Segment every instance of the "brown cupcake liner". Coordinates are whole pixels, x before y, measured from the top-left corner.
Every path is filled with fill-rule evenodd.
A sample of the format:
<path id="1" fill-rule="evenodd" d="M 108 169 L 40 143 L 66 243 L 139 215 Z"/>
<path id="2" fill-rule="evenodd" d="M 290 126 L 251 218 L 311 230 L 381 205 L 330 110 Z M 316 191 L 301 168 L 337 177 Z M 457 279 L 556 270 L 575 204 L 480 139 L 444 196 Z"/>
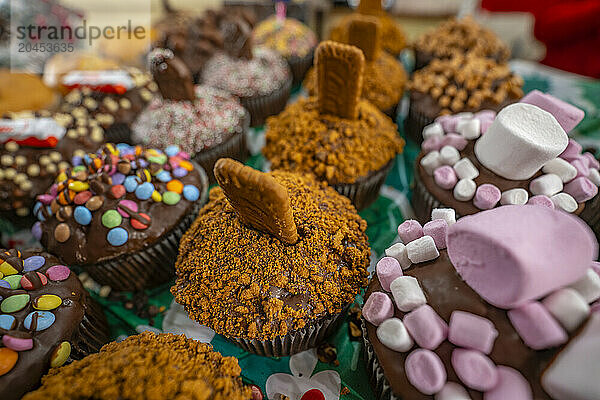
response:
<path id="1" fill-rule="evenodd" d="M 415 110 L 414 104 L 411 102 L 409 106 L 409 110 L 404 122 L 405 133 L 406 137 L 410 139 L 416 143 L 420 145 L 423 141 L 422 132 L 424 127 L 434 122 L 434 120 L 427 116 Z"/>
<path id="2" fill-rule="evenodd" d="M 387 115 L 389 117 L 395 122 L 396 122 L 396 119 L 398 104 L 394 104 L 393 106 L 388 109 L 383 111 L 383 113 Z"/>
<path id="3" fill-rule="evenodd" d="M 117 291 L 135 291 L 153 287 L 169 281 L 174 277 L 175 273 L 174 265 L 177 257 L 180 239 L 196 218 L 201 208 L 205 204 L 208 194 L 208 178 L 200 167 L 196 166 L 200 172 L 202 183 L 202 190 L 200 198 L 194 204 L 192 209 L 178 224 L 155 243 L 134 253 L 125 254 L 90 265 L 85 265 L 81 268 L 90 274 L 93 280 L 102 285 L 107 285 Z"/>
<path id="4" fill-rule="evenodd" d="M 411 201 L 416 218 L 421 224 L 424 224 L 431 220 L 431 214 L 433 209 L 438 208 L 453 208 L 438 201 L 428 190 L 419 177 L 419 171 L 416 169 L 414 176 L 414 187 Z M 456 218 L 460 217 L 457 213 Z"/>
<path id="5" fill-rule="evenodd" d="M 591 228 L 595 234 L 597 239 L 600 241 L 600 194 L 597 194 L 595 197 L 585 203 L 585 206 L 583 210 L 578 216 L 587 223 Z"/>
<path id="6" fill-rule="evenodd" d="M 247 159 L 249 152 L 248 152 L 246 135 L 250 124 L 250 115 L 247 111 L 243 121 L 242 131 L 234 134 L 234 135 L 225 141 L 209 149 L 201 151 L 194 156 L 193 160 L 201 166 L 207 174 L 209 180 L 209 184 L 215 184 L 216 182 L 213 171 L 216 161 L 221 158 L 231 158 L 241 162 L 243 162 Z"/>
<path id="7" fill-rule="evenodd" d="M 296 86 L 302 83 L 307 72 L 313 64 L 314 53 L 314 49 L 312 49 L 309 54 L 303 57 L 293 57 L 287 60 L 291 70 L 293 79 L 292 86 Z"/>
<path id="8" fill-rule="evenodd" d="M 266 96 L 246 97 L 242 97 L 240 100 L 242 104 L 249 112 L 251 116 L 251 120 L 250 127 L 256 127 L 264 124 L 268 116 L 279 114 L 284 109 L 291 94 L 292 80 L 288 79 L 282 86 Z"/>
<path id="9" fill-rule="evenodd" d="M 75 340 L 71 343 L 72 349 L 68 362 L 81 359 L 90 354 L 98 352 L 102 346 L 110 341 L 110 336 L 109 325 L 100 305 L 88 295 L 86 298 L 86 309 L 78 330 L 75 334 Z"/>
<path id="10" fill-rule="evenodd" d="M 385 180 L 393 164 L 394 160 L 392 159 L 382 168 L 370 174 L 366 178 L 362 178 L 351 184 L 336 184 L 330 185 L 339 193 L 349 198 L 357 209 L 360 210 L 365 208 L 378 198 L 379 191 Z"/>
<path id="11" fill-rule="evenodd" d="M 132 144 L 132 132 L 129 125 L 125 123 L 119 122 L 113 124 L 109 127 L 105 129 L 104 138 L 105 136 L 105 142 L 112 143 L 123 143 Z"/>
<path id="12" fill-rule="evenodd" d="M 230 337 L 225 338 L 235 344 L 247 352 L 262 356 L 271 357 L 279 357 L 292 355 L 315 347 L 322 342 L 338 328 L 342 323 L 350 305 L 347 305 L 340 313 L 333 315 L 324 317 L 307 324 L 305 327 L 291 332 L 283 336 L 279 336 L 271 340 L 246 339 Z"/>

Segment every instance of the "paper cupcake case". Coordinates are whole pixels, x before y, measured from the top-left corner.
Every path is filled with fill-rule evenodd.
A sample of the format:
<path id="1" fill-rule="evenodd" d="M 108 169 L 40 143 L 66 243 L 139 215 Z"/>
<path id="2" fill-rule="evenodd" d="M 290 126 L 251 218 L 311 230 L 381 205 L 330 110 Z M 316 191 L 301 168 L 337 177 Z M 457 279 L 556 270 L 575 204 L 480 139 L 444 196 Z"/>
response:
<path id="1" fill-rule="evenodd" d="M 585 203 L 585 206 L 583 210 L 578 216 L 587 223 L 592 229 L 595 234 L 597 239 L 600 241 L 600 193 L 592 199 Z"/>
<path id="2" fill-rule="evenodd" d="M 357 209 L 358 210 L 365 208 L 378 198 L 380 189 L 384 182 L 393 164 L 394 160 L 392 159 L 382 168 L 370 174 L 366 178 L 361 178 L 352 184 L 337 184 L 331 185 L 337 192 L 349 198 Z"/>
<path id="3" fill-rule="evenodd" d="M 242 97 L 240 100 L 242 104 L 251 115 L 251 122 L 250 126 L 254 127 L 263 125 L 268 116 L 279 114 L 285 107 L 290 96 L 292 84 L 292 80 L 288 79 L 280 88 L 267 95 L 252 97 Z"/>
<path id="4" fill-rule="evenodd" d="M 296 86 L 301 84 L 307 72 L 313 64 L 314 54 L 314 48 L 310 53 L 303 57 L 293 57 L 287 60 L 291 70 L 293 78 L 292 86 Z"/>
<path id="5" fill-rule="evenodd" d="M 383 370 L 378 361 L 371 343 L 367 338 L 366 324 L 364 318 L 361 318 L 361 326 L 363 338 L 363 349 L 366 362 L 367 372 L 369 375 L 369 380 L 374 391 L 377 399 L 382 400 L 403 400 L 393 394 L 392 390 L 385 377 Z"/>
<path id="6" fill-rule="evenodd" d="M 432 210 L 436 208 L 447 208 L 448 206 L 441 203 L 431 195 L 426 187 L 422 182 L 417 171 L 414 175 L 414 186 L 411 203 L 413 207 L 417 221 L 430 221 Z M 460 217 L 457 213 L 456 218 Z"/>
<path id="7" fill-rule="evenodd" d="M 134 253 L 126 254 L 91 265 L 85 265 L 80 268 L 89 273 L 93 280 L 102 285 L 107 285 L 117 291 L 135 291 L 157 286 L 170 280 L 174 277 L 175 273 L 174 265 L 177 257 L 180 239 L 196 218 L 201 208 L 206 202 L 208 194 L 208 179 L 205 172 L 196 165 L 201 177 L 202 192 L 200 198 L 194 204 L 192 209 L 171 231 L 167 233 L 155 243 Z"/>
<path id="8" fill-rule="evenodd" d="M 131 139 L 132 135 L 131 127 L 127 124 L 122 122 L 118 122 L 113 124 L 105 130 L 105 142 L 110 143 L 122 143 L 133 144 Z"/>
<path id="9" fill-rule="evenodd" d="M 416 111 L 411 102 L 408 113 L 404 122 L 405 136 L 413 141 L 419 145 L 423 140 L 422 135 L 423 128 L 433 122 L 433 120 L 425 115 Z"/>
<path id="10" fill-rule="evenodd" d="M 101 306 L 89 296 L 86 298 L 86 309 L 82 320 L 79 326 L 79 335 L 76 342 L 72 342 L 72 350 L 70 358 L 74 360 L 80 359 L 90 354 L 98 352 L 102 346 L 110 341 L 109 328 L 106 318 L 101 309 Z"/>

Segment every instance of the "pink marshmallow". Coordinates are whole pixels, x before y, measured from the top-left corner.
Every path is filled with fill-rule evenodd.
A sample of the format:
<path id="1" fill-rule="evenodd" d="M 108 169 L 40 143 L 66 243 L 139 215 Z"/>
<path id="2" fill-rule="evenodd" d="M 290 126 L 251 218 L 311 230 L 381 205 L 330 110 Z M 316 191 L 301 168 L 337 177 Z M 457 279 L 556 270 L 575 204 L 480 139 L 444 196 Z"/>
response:
<path id="1" fill-rule="evenodd" d="M 400 238 L 404 244 L 408 244 L 410 242 L 423 236 L 423 230 L 421 225 L 418 221 L 414 220 L 407 220 L 398 226 L 398 234 Z"/>
<path id="2" fill-rule="evenodd" d="M 489 354 L 492 351 L 495 340 L 498 334 L 493 323 L 486 318 L 464 311 L 454 311 L 451 315 L 449 325 L 448 340 L 456 346 L 477 350 L 485 354 Z"/>
<path id="3" fill-rule="evenodd" d="M 450 115 L 446 115 L 444 116 L 440 116 L 435 119 L 435 121 L 440 123 L 441 124 L 443 129 L 446 133 L 450 132 L 454 132 L 456 131 L 456 127 L 458 120 L 459 119 L 454 116 Z"/>
<path id="4" fill-rule="evenodd" d="M 577 173 L 576 177 L 587 177 L 589 174 L 589 168 L 587 165 L 587 160 L 585 160 L 585 158 L 581 159 L 581 157 L 576 159 L 572 159 L 570 162 L 571 165 L 577 169 Z"/>
<path id="5" fill-rule="evenodd" d="M 500 200 L 501 196 L 501 192 L 495 185 L 489 184 L 483 184 L 478 186 L 473 200 L 473 204 L 478 208 L 483 210 L 487 210 L 495 207 Z"/>
<path id="6" fill-rule="evenodd" d="M 449 190 L 453 188 L 456 184 L 458 180 L 455 170 L 449 165 L 446 165 L 436 168 L 433 175 L 436 184 L 443 189 Z"/>
<path id="7" fill-rule="evenodd" d="M 600 262 L 594 261 L 591 265 L 592 270 L 594 270 L 600 277 Z"/>
<path id="8" fill-rule="evenodd" d="M 581 154 L 582 150 L 582 146 L 577 142 L 573 139 L 569 139 L 568 145 L 567 146 L 563 152 L 558 157 L 568 160 L 566 161 L 570 161 L 570 159 L 576 158 Z"/>
<path id="9" fill-rule="evenodd" d="M 422 348 L 430 350 L 434 350 L 446 339 L 448 331 L 448 326 L 444 320 L 437 314 L 433 308 L 428 305 L 423 305 L 405 315 L 403 322 L 406 328 L 415 342 Z"/>
<path id="10" fill-rule="evenodd" d="M 422 142 L 421 147 L 422 151 L 426 153 L 428 153 L 432 151 L 439 151 L 443 146 L 443 137 L 435 136 L 427 139 Z"/>
<path id="11" fill-rule="evenodd" d="M 403 275 L 402 269 L 399 263 L 395 258 L 391 257 L 383 257 L 377 264 L 376 268 L 377 276 L 380 282 L 382 288 L 386 291 L 390 292 L 390 284 L 398 277 Z"/>
<path id="12" fill-rule="evenodd" d="M 423 234 L 432 237 L 437 248 L 440 249 L 446 249 L 446 234 L 448 227 L 448 225 L 446 221 L 442 219 L 436 219 L 426 223 L 423 227 Z"/>
<path id="13" fill-rule="evenodd" d="M 432 395 L 440 391 L 446 382 L 447 378 L 447 374 L 444 366 L 441 360 L 437 354 L 429 350 L 423 349 L 416 349 L 409 354 L 405 362 L 405 370 L 408 380 L 417 390 L 426 395 Z"/>
<path id="14" fill-rule="evenodd" d="M 464 149 L 468 143 L 467 139 L 461 135 L 454 133 L 449 133 L 441 138 L 441 144 L 440 148 L 444 146 L 448 145 L 455 148 L 460 151 Z"/>
<path id="15" fill-rule="evenodd" d="M 597 301 L 591 305 L 590 308 L 591 312 L 596 314 L 600 314 L 600 301 Z"/>
<path id="16" fill-rule="evenodd" d="M 568 133 L 582 121 L 585 115 L 584 111 L 551 95 L 535 90 L 530 92 L 522 98 L 520 102 L 534 105 L 552 114 L 564 130 Z"/>
<path id="17" fill-rule="evenodd" d="M 560 345 L 564 343 L 568 340 L 568 336 L 565 331 L 549 312 L 540 302 L 534 301 L 508 311 L 507 314 L 513 326 L 527 346 L 535 350 L 541 350 Z"/>
<path id="18" fill-rule="evenodd" d="M 531 197 L 530 197 L 527 204 L 532 205 L 536 205 L 546 207 L 551 209 L 555 208 L 554 204 L 550 198 L 550 197 L 543 195 L 539 195 Z"/>
<path id="19" fill-rule="evenodd" d="M 498 374 L 496 366 L 489 358 L 480 352 L 474 350 L 462 349 L 454 349 L 451 356 L 452 367 L 459 378 L 466 386 L 472 389 L 480 391 L 485 391 L 494 388 L 498 381 Z"/>
<path id="20" fill-rule="evenodd" d="M 589 152 L 586 152 L 582 154 L 582 157 L 586 158 L 588 162 L 588 166 L 591 168 L 598 169 L 600 169 L 600 162 L 595 158 L 593 154 Z"/>
<path id="21" fill-rule="evenodd" d="M 474 118 L 481 120 L 479 121 L 490 120 L 494 120 L 497 114 L 496 111 L 492 110 L 483 110 L 474 114 Z"/>
<path id="22" fill-rule="evenodd" d="M 577 178 L 576 178 L 565 185 L 563 191 L 571 195 L 578 203 L 582 203 L 587 201 L 595 197 L 598 193 L 598 187 L 592 182 L 587 178 L 582 176 Z"/>
<path id="23" fill-rule="evenodd" d="M 523 377 L 521 373 L 514 369 L 506 366 L 497 366 L 498 381 L 495 387 L 485 392 L 484 396 L 485 400 L 505 400 L 509 399 L 522 400 L 533 400 L 533 396 L 531 388 L 527 380 Z"/>
<path id="24" fill-rule="evenodd" d="M 363 306 L 362 314 L 367 321 L 376 326 L 379 326 L 384 321 L 390 318 L 394 315 L 394 306 L 390 298 L 384 292 L 373 292 L 369 297 Z"/>
<path id="25" fill-rule="evenodd" d="M 484 120 L 480 122 L 480 130 L 481 134 L 485 134 L 490 126 L 493 124 L 494 120 Z"/>

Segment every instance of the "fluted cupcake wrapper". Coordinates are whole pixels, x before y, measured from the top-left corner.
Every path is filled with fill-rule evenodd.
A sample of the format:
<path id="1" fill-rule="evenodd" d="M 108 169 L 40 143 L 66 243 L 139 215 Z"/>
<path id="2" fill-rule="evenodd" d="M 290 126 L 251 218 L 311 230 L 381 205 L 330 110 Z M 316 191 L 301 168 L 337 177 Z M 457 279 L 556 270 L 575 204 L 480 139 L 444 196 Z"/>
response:
<path id="1" fill-rule="evenodd" d="M 419 177 L 419 171 L 417 170 L 414 175 L 414 181 L 415 183 L 411 201 L 416 218 L 420 223 L 424 224 L 431 220 L 431 214 L 433 209 L 438 208 L 448 208 L 449 206 L 443 204 L 434 197 L 428 190 Z"/>
<path id="2" fill-rule="evenodd" d="M 393 106 L 388 109 L 383 111 L 383 112 L 395 122 L 397 113 L 398 104 L 394 104 Z"/>
<path id="3" fill-rule="evenodd" d="M 393 160 L 391 160 L 382 168 L 370 174 L 366 177 L 358 180 L 352 184 L 336 184 L 330 185 L 339 193 L 349 198 L 357 209 L 358 210 L 365 208 L 378 198 L 380 189 L 384 182 L 393 164 Z"/>
<path id="4" fill-rule="evenodd" d="M 174 277 L 175 273 L 174 265 L 177 257 L 180 239 L 196 218 L 200 210 L 207 200 L 208 194 L 208 179 L 203 169 L 195 165 L 200 173 L 202 182 L 202 191 L 199 199 L 194 203 L 191 211 L 181 219 L 178 224 L 155 243 L 134 253 L 125 254 L 90 265 L 81 266 L 98 284 L 110 286 L 114 291 L 135 291 L 153 287 L 169 281 Z"/>
<path id="5" fill-rule="evenodd" d="M 434 120 L 422 113 L 416 111 L 414 106 L 411 101 L 408 113 L 404 122 L 405 133 L 406 137 L 414 141 L 415 143 L 420 144 L 423 142 L 422 132 L 424 127 L 434 122 Z"/>
<path id="6" fill-rule="evenodd" d="M 313 64 L 314 53 L 314 49 L 312 49 L 309 54 L 303 57 L 293 57 L 287 60 L 290 67 L 292 73 L 293 79 L 292 85 L 294 86 L 298 85 L 303 81 L 305 76 L 307 72 Z"/>
<path id="7" fill-rule="evenodd" d="M 132 132 L 130 126 L 125 123 L 119 122 L 113 124 L 105 130 L 104 137 L 105 135 L 105 142 L 110 143 L 125 143 L 132 144 L 132 138 L 131 140 Z"/>
<path id="8" fill-rule="evenodd" d="M 90 354 L 98 352 L 102 346 L 110 341 L 110 333 L 108 323 L 100 305 L 94 300 L 90 296 L 86 296 L 86 309 L 78 330 L 75 339 L 71 344 L 72 348 L 71 354 L 68 362 L 81 359 Z"/>
<path id="9" fill-rule="evenodd" d="M 592 229 L 595 234 L 597 239 L 600 241 L 600 193 L 593 198 L 585 203 L 585 206 L 583 210 L 578 216 L 585 221 Z"/>
<path id="10" fill-rule="evenodd" d="M 263 125 L 268 116 L 279 114 L 285 107 L 290 96 L 292 84 L 291 79 L 288 79 L 280 88 L 265 96 L 247 97 L 242 97 L 240 100 L 242 104 L 249 112 L 251 116 L 251 122 L 250 126 L 254 127 Z"/>

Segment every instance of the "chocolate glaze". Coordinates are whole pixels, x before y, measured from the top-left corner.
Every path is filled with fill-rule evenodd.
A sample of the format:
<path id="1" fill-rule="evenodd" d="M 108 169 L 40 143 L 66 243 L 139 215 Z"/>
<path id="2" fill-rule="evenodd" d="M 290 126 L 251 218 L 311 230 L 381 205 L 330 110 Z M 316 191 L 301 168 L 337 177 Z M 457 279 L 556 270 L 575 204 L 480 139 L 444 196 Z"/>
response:
<path id="1" fill-rule="evenodd" d="M 4 375 L 0 376 L 0 398 L 4 400 L 18 400 L 26 393 L 38 387 L 42 376 L 48 371 L 53 351 L 64 341 L 69 341 L 72 347 L 71 354 L 67 362 L 82 358 L 90 353 L 98 351 L 109 339 L 108 327 L 104 315 L 97 304 L 90 298 L 75 273 L 71 272 L 67 279 L 59 282 L 48 279 L 47 285 L 33 290 L 19 290 L 5 289 L 0 295 L 5 297 L 23 292 L 30 295 L 31 300 L 23 310 L 9 314 L 16 318 L 16 325 L 11 331 L 6 331 L 0 328 L 0 335 L 8 334 L 12 336 L 25 338 L 32 337 L 34 344 L 31 350 L 18 352 L 18 360 L 13 369 Z M 56 317 L 55 321 L 49 328 L 35 333 L 36 317 L 32 318 L 31 330 L 26 329 L 23 323 L 26 316 L 36 310 L 32 307 L 34 299 L 44 294 L 51 294 L 59 296 L 64 301 L 59 307 L 51 311 Z M 23 260 L 34 255 L 44 256 L 46 263 L 40 268 L 35 271 L 44 274 L 52 266 L 61 264 L 59 260 L 48 253 L 37 250 L 26 250 L 22 255 Z"/>

